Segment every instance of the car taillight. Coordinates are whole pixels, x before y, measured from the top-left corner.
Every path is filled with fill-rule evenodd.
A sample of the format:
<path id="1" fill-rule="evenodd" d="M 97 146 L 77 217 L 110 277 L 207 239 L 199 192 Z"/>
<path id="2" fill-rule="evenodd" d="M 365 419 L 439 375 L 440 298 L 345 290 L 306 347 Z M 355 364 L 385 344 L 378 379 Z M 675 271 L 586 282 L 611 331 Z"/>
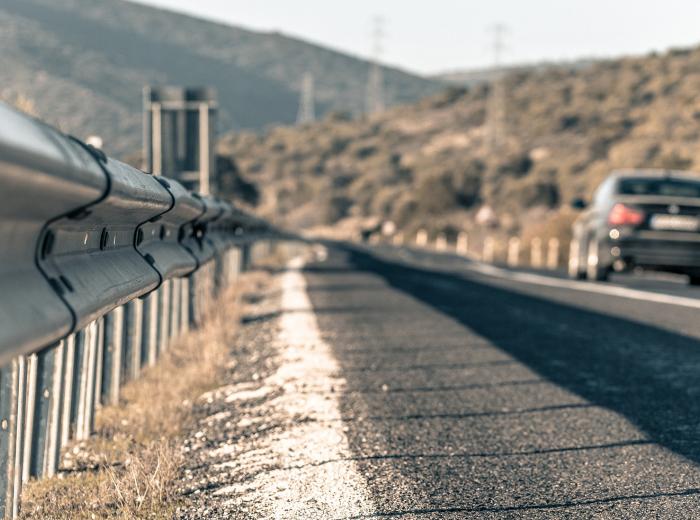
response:
<path id="1" fill-rule="evenodd" d="M 644 220 L 644 214 L 643 212 L 629 207 L 621 203 L 617 203 L 611 210 L 608 219 L 608 223 L 613 226 L 628 225 L 640 225 Z"/>

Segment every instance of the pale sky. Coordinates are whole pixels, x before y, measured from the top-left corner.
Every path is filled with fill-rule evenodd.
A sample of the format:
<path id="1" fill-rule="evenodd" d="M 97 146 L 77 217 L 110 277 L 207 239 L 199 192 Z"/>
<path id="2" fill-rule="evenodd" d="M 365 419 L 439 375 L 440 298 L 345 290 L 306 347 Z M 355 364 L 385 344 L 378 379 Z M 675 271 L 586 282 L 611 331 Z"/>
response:
<path id="1" fill-rule="evenodd" d="M 434 0 L 423 2 L 402 0 L 138 0 L 143 3 L 165 7 L 256 30 L 274 30 L 360 56 L 368 56 L 371 50 L 372 18 L 382 15 L 386 20 L 383 62 L 416 72 L 428 74 L 454 69 L 475 68 L 489 65 L 492 60 L 489 28 L 498 23 L 504 23 L 510 30 L 504 62 L 516 63 L 636 54 L 678 46 L 689 46 L 700 42 L 700 0 Z"/>

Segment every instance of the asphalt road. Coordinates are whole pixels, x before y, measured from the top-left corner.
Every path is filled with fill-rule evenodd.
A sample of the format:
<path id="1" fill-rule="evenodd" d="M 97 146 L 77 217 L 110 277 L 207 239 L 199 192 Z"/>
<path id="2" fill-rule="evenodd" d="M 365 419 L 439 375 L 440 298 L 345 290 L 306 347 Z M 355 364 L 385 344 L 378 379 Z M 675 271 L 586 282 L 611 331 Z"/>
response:
<path id="1" fill-rule="evenodd" d="M 256 401 L 253 421 L 266 422 L 226 463 L 229 471 L 199 486 L 203 496 L 227 497 L 228 517 L 253 518 L 680 518 L 700 517 L 700 291 L 674 282 L 623 279 L 611 284 L 588 284 L 530 273 L 517 273 L 469 263 L 454 257 L 384 248 L 369 250 L 340 246 L 317 255 L 279 291 L 299 293 L 272 311 L 248 319 L 249 335 L 258 326 L 288 331 L 277 336 L 278 359 L 259 385 L 230 392 L 213 414 L 242 401 L 240 392 L 274 396 Z M 242 442 L 235 428 L 217 437 L 220 443 Z"/>

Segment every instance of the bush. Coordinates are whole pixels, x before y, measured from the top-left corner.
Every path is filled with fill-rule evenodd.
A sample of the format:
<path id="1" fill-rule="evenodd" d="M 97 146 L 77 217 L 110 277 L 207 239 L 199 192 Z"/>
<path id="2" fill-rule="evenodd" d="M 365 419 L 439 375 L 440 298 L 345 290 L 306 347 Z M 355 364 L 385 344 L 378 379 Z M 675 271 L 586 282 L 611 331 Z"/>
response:
<path id="1" fill-rule="evenodd" d="M 450 86 L 441 94 L 435 97 L 432 103 L 432 108 L 440 109 L 449 106 L 453 104 L 465 96 L 469 91 L 467 87 L 461 86 Z"/>
<path id="2" fill-rule="evenodd" d="M 454 206 L 457 200 L 456 194 L 452 184 L 450 174 L 441 173 L 424 178 L 420 181 L 416 190 L 416 194 L 419 211 L 429 215 L 437 215 Z"/>
<path id="3" fill-rule="evenodd" d="M 245 179 L 241 173 L 235 161 L 232 157 L 217 156 L 216 161 L 217 168 L 216 183 L 220 195 L 231 200 L 237 200 L 253 206 L 258 205 L 260 200 L 260 192 L 256 184 Z"/>
<path id="4" fill-rule="evenodd" d="M 560 120 L 560 124 L 559 126 L 560 130 L 570 130 L 578 128 L 580 124 L 581 120 L 580 116 L 576 114 L 567 115 L 563 116 Z"/>
<path id="5" fill-rule="evenodd" d="M 673 170 L 686 170 L 692 167 L 693 162 L 691 159 L 681 156 L 677 151 L 673 151 L 658 158 L 655 165 L 659 168 Z"/>
<path id="6" fill-rule="evenodd" d="M 353 202 L 350 198 L 343 196 L 334 196 L 329 199 L 326 204 L 322 216 L 323 222 L 334 223 L 348 216 L 349 211 L 353 204 Z"/>
<path id="7" fill-rule="evenodd" d="M 419 209 L 419 205 L 416 200 L 409 196 L 398 200 L 392 210 L 391 218 L 399 227 L 403 227 L 413 219 Z"/>
<path id="8" fill-rule="evenodd" d="M 369 145 L 367 146 L 363 146 L 357 149 L 355 154 L 358 159 L 365 159 L 372 156 L 378 151 L 376 146 Z"/>
<path id="9" fill-rule="evenodd" d="M 469 209 L 481 201 L 481 192 L 483 180 L 483 175 L 486 169 L 485 164 L 478 160 L 471 160 L 462 171 L 453 175 L 451 180 L 452 186 L 455 192 L 457 204 Z"/>
<path id="10" fill-rule="evenodd" d="M 498 168 L 498 173 L 502 175 L 507 175 L 515 177 L 521 177 L 529 173 L 533 165 L 533 161 L 529 156 L 529 154 L 522 154 L 504 162 Z"/>
<path id="11" fill-rule="evenodd" d="M 543 206 L 549 208 L 553 208 L 559 205 L 560 199 L 559 189 L 556 183 L 552 181 L 538 181 L 533 183 L 525 185 L 521 191 L 521 201 L 524 207 Z"/>

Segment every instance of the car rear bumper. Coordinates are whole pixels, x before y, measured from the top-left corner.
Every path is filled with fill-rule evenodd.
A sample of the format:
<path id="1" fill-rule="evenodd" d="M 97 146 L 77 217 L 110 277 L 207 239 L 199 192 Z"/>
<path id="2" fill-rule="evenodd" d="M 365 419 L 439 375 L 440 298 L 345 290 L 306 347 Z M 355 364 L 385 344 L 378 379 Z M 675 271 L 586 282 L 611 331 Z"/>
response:
<path id="1" fill-rule="evenodd" d="M 676 233 L 672 234 L 667 237 L 660 233 L 648 233 L 621 238 L 616 240 L 608 240 L 605 253 L 609 264 L 619 259 L 624 261 L 629 266 L 635 266 L 665 268 L 681 268 L 690 267 L 700 269 L 700 236 L 693 235 L 686 237 L 680 236 Z"/>

